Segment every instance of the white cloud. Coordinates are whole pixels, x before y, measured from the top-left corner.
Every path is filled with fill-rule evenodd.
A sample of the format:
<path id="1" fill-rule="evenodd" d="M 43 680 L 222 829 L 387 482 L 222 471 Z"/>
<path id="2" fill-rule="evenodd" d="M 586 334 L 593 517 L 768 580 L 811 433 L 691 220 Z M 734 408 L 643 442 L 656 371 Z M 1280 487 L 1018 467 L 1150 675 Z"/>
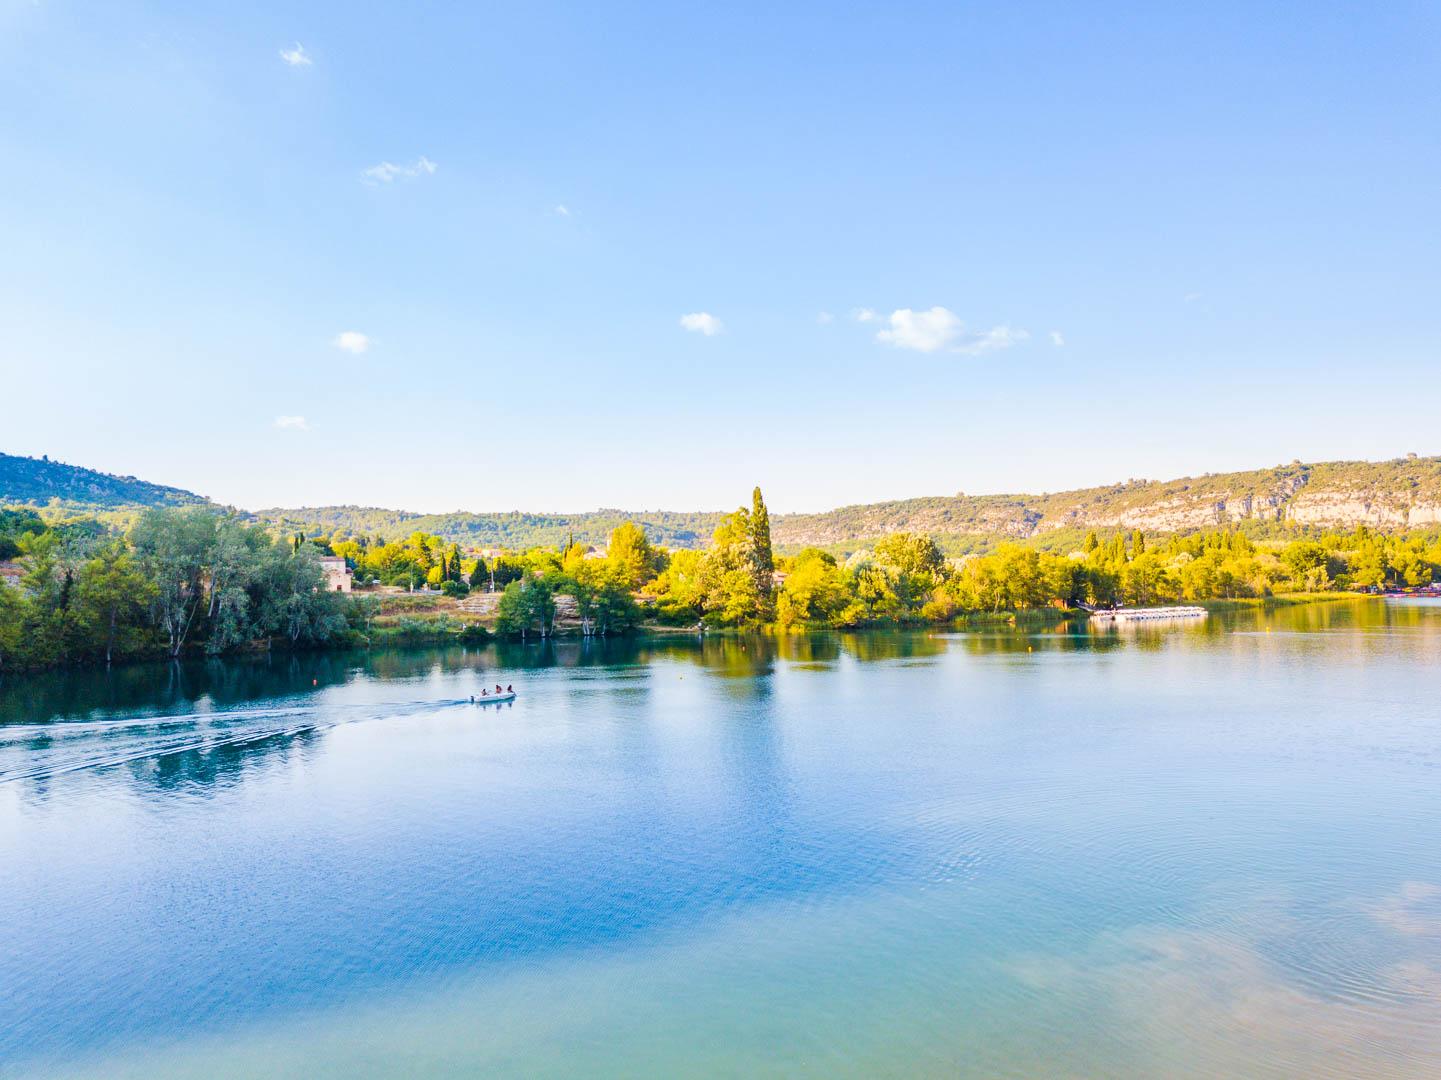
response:
<path id="1" fill-rule="evenodd" d="M 1200 292 L 1189 292 L 1183 296 L 1183 302 L 1189 304 L 1193 303 L 1201 299 L 1204 295 Z"/>
<path id="2" fill-rule="evenodd" d="M 565 204 L 557 204 L 553 209 L 553 213 L 558 216 L 565 217 L 570 217 L 571 212 Z"/>
<path id="3" fill-rule="evenodd" d="M 818 324 L 823 325 L 829 324 L 834 321 L 834 317 L 832 313 L 824 311 L 817 313 L 816 320 Z"/>
<path id="4" fill-rule="evenodd" d="M 713 336 L 722 332 L 723 326 L 721 320 L 706 312 L 697 312 L 683 315 L 679 321 L 681 326 L 688 331 L 701 333 L 706 336 Z"/>
<path id="5" fill-rule="evenodd" d="M 927 310 L 898 309 L 888 317 L 889 328 L 877 332 L 876 341 L 883 344 L 928 353 L 943 350 L 969 355 L 977 355 L 1011 346 L 1030 338 L 1027 331 L 1002 325 L 978 334 L 966 334 L 963 322 L 947 308 L 935 306 Z"/>
<path id="6" fill-rule="evenodd" d="M 1009 326 L 1001 325 L 979 334 L 967 336 L 953 351 L 968 355 L 980 355 L 984 353 L 1010 347 L 1029 339 L 1029 333 L 1022 329 L 1013 329 Z"/>
<path id="7" fill-rule="evenodd" d="M 929 353 L 946 347 L 962 335 L 963 324 L 955 314 L 943 307 L 936 306 L 926 311 L 915 311 L 911 309 L 898 309 L 889 316 L 889 329 L 878 331 L 876 341 L 896 347 Z"/>
<path id="8" fill-rule="evenodd" d="M 412 179 L 425 175 L 433 175 L 439 166 L 423 155 L 412 165 L 398 165 L 385 161 L 377 165 L 362 170 L 362 178 L 368 183 L 374 184 L 381 183 L 389 184 L 398 179 Z"/>
<path id="9" fill-rule="evenodd" d="M 1057 330 L 1053 330 L 1048 333 L 1053 346 L 1062 347 L 1065 345 L 1065 338 L 1061 331 Z"/>
<path id="10" fill-rule="evenodd" d="M 293 67 L 304 66 L 311 66 L 313 60 L 306 52 L 302 44 L 297 42 L 293 49 L 281 49 L 279 55 L 286 64 Z"/>
<path id="11" fill-rule="evenodd" d="M 273 424 L 275 428 L 287 430 L 308 430 L 308 423 L 305 417 L 301 415 L 281 415 L 274 418 Z"/>
<path id="12" fill-rule="evenodd" d="M 348 330 L 336 335 L 332 342 L 334 346 L 350 353 L 358 355 L 367 351 L 371 342 L 368 335 L 358 331 Z"/>
<path id="13" fill-rule="evenodd" d="M 851 311 L 851 318 L 855 321 L 863 323 L 871 322 L 877 320 L 877 313 L 872 309 L 863 307 L 854 309 Z"/>

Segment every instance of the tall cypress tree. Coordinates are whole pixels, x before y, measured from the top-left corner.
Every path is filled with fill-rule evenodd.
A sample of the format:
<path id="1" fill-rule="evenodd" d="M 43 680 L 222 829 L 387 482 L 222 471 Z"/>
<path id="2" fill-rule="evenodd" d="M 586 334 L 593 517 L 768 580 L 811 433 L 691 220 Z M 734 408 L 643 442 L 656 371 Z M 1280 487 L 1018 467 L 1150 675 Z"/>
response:
<path id="1" fill-rule="evenodd" d="M 752 545 L 752 561 L 757 590 L 768 611 L 772 599 L 774 565 L 768 512 L 760 489 L 757 485 L 753 492 L 753 504 L 749 522 Z"/>

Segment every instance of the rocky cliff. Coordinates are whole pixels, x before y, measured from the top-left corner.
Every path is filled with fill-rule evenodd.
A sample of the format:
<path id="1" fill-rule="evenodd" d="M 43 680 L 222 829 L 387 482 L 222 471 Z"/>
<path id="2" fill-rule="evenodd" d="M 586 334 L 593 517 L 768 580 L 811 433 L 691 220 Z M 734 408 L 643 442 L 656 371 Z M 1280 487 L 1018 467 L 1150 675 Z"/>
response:
<path id="1" fill-rule="evenodd" d="M 838 544 L 904 530 L 943 535 L 979 534 L 1029 538 L 1064 529 L 1140 529 L 1150 532 L 1190 531 L 1251 521 L 1347 528 L 1363 525 L 1391 529 L 1441 524 L 1441 457 L 1408 457 L 1385 462 L 1293 463 L 1271 469 L 1183 478 L 1166 482 L 1133 480 L 1111 486 L 1045 495 L 965 496 L 919 499 L 842 508 L 822 514 L 778 516 L 773 523 L 775 542 L 785 546 Z"/>

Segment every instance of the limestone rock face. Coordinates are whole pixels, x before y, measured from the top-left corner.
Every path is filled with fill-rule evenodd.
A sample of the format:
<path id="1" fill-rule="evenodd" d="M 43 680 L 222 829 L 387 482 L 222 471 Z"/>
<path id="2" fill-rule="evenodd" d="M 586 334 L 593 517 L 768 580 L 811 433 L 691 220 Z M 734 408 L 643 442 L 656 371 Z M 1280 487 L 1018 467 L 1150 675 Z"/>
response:
<path id="1" fill-rule="evenodd" d="M 1222 527 L 1242 522 L 1286 523 L 1325 528 L 1351 528 L 1361 524 L 1384 529 L 1441 525 L 1441 457 L 1408 457 L 1387 461 L 1293 462 L 1271 468 L 1158 481 L 1132 479 L 1110 485 L 1057 493 L 933 496 L 842 507 L 820 513 L 771 515 L 772 542 L 784 549 L 838 545 L 862 546 L 890 532 L 907 531 L 945 537 L 1024 539 L 1062 530 L 1121 529 L 1163 533 Z M 285 530 L 327 534 L 340 530 L 395 539 L 417 531 L 431 532 L 467 548 L 523 549 L 535 545 L 555 547 L 566 540 L 603 545 L 610 530 L 624 520 L 639 522 L 654 542 L 673 548 L 704 548 L 722 515 L 711 510 L 686 512 L 601 510 L 577 514 L 469 513 L 422 515 L 355 507 L 257 511 L 257 519 L 285 524 Z M 905 483 L 903 470 L 895 482 Z"/>
<path id="2" fill-rule="evenodd" d="M 1133 529 L 1163 533 L 1221 527 L 1247 521 L 1287 523 L 1348 529 L 1360 525 L 1389 529 L 1441 525 L 1441 457 L 1410 457 L 1386 462 L 1332 462 L 1307 465 L 1298 462 L 1272 469 L 1159 482 L 1134 480 L 1108 487 L 1046 495 L 954 496 L 849 507 L 821 514 L 781 516 L 773 519 L 776 543 L 790 546 L 823 545 L 870 539 L 901 530 L 939 535 L 987 535 L 1022 539 L 1060 529 Z"/>
<path id="3" fill-rule="evenodd" d="M 1441 504 L 1434 502 L 1410 502 L 1394 496 L 1349 492 L 1327 492 L 1295 503 L 1290 509 L 1287 519 L 1297 523 L 1327 526 L 1354 526 L 1363 524 L 1379 528 L 1423 527 L 1441 522 Z"/>

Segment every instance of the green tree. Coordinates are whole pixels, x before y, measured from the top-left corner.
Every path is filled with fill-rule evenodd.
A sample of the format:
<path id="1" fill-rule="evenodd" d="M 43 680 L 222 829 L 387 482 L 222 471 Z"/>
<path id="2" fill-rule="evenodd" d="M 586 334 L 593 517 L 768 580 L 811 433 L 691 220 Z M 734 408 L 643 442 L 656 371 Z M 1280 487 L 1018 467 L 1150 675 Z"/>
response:
<path id="1" fill-rule="evenodd" d="M 654 576 L 655 554 L 642 527 L 632 522 L 626 522 L 616 527 L 610 534 L 607 547 L 607 561 L 613 565 L 630 588 L 637 588 Z"/>
<path id="2" fill-rule="evenodd" d="M 107 546 L 81 569 L 76 588 L 77 616 L 92 640 L 97 643 L 107 665 L 111 663 L 116 651 L 128 652 L 138 649 L 144 635 L 142 620 L 153 598 L 154 587 L 139 570 L 134 559 L 121 543 L 116 542 Z"/>
<path id="3" fill-rule="evenodd" d="M 351 595 L 349 612 L 346 619 L 352 627 L 358 630 L 362 628 L 366 643 L 370 644 L 373 620 L 380 614 L 382 604 L 379 597 L 372 594 L 358 593 Z"/>
<path id="4" fill-rule="evenodd" d="M 490 580 L 490 569 L 483 557 L 477 556 L 476 564 L 469 578 L 469 583 L 472 590 L 481 589 L 487 587 Z"/>
<path id="5" fill-rule="evenodd" d="M 934 579 L 940 575 L 945 566 L 944 555 L 931 537 L 904 532 L 897 532 L 884 537 L 875 544 L 875 554 L 878 560 L 893 566 L 907 574 Z"/>
<path id="6" fill-rule="evenodd" d="M 533 547 L 528 549 L 519 557 L 521 564 L 526 571 L 539 576 L 563 571 L 564 561 L 557 551 L 544 547 Z"/>
<path id="7" fill-rule="evenodd" d="M 1292 579 L 1299 583 L 1305 581 L 1314 570 L 1326 567 L 1328 560 L 1328 554 L 1325 548 L 1317 542 L 1301 540 L 1289 544 L 1281 551 L 1281 559 Z"/>
<path id="8" fill-rule="evenodd" d="M 753 491 L 751 514 L 749 520 L 751 544 L 750 560 L 762 619 L 768 619 L 773 615 L 774 565 L 769 517 L 760 487 L 756 486 Z"/>
<path id="9" fill-rule="evenodd" d="M 278 550 L 271 553 L 262 572 L 263 585 L 261 610 L 258 624 L 264 632 L 281 635 L 293 645 L 324 643 L 343 633 L 347 626 L 341 606 L 341 596 L 325 588 L 325 574 L 314 547 L 308 544 L 293 554 Z"/>
<path id="10" fill-rule="evenodd" d="M 21 539 L 28 534 L 38 535 L 47 531 L 45 524 L 38 514 L 29 509 L 12 509 L 0 508 L 0 561 L 7 561 L 15 558 L 21 551 Z"/>
<path id="11" fill-rule="evenodd" d="M 1125 565 L 1122 575 L 1122 586 L 1128 603 L 1144 606 L 1167 598 L 1170 587 L 1169 575 L 1164 561 L 1158 554 L 1144 550 Z"/>
<path id="12" fill-rule="evenodd" d="M 219 654 L 253 639 L 260 633 L 254 623 L 254 599 L 257 577 L 265 557 L 275 546 L 262 530 L 247 527 L 234 519 L 225 518 L 217 521 L 214 540 L 209 557 L 208 633 L 206 639 L 206 652 L 212 655 Z"/>
<path id="13" fill-rule="evenodd" d="M 1429 584 L 1432 578 L 1431 568 L 1424 560 L 1419 544 L 1396 542 L 1389 560 L 1398 585 L 1413 586 Z"/>
<path id="14" fill-rule="evenodd" d="M 1213 550 L 1186 560 L 1179 568 L 1179 584 L 1182 597 L 1188 600 L 1201 600 L 1220 596 L 1220 569 L 1224 561 L 1224 556 L 1221 552 Z"/>
<path id="15" fill-rule="evenodd" d="M 629 631 L 639 622 L 639 612 L 622 569 L 605 561 L 581 558 L 567 576 L 565 589 L 575 598 L 584 636 L 604 635 Z"/>
<path id="16" fill-rule="evenodd" d="M 521 580 L 525 576 L 526 568 L 524 562 L 516 556 L 510 555 L 501 555 L 492 562 L 492 570 L 494 586 L 503 589 L 511 583 Z"/>
<path id="17" fill-rule="evenodd" d="M 21 582 L 26 598 L 21 636 L 26 653 L 44 663 L 64 663 L 70 659 L 76 635 L 71 604 L 73 577 L 62 555 L 62 538 L 56 531 L 48 531 L 38 534 L 26 534 L 20 545 L 26 572 Z"/>
<path id="18" fill-rule="evenodd" d="M 706 595 L 702 567 L 705 558 L 701 552 L 693 550 L 680 550 L 672 553 L 665 567 L 647 587 L 655 595 L 655 610 L 661 621 L 672 624 L 690 624 L 702 617 Z"/>
<path id="19" fill-rule="evenodd" d="M 1040 568 L 1043 580 L 1042 592 L 1048 601 L 1054 601 L 1067 608 L 1074 608 L 1086 600 L 1087 582 L 1085 569 L 1080 561 L 1070 558 L 1046 553 L 1041 556 Z"/>
<path id="20" fill-rule="evenodd" d="M 146 510 L 132 530 L 130 540 L 142 572 L 154 586 L 152 605 L 153 617 L 165 640 L 167 655 L 178 659 L 190 634 L 203 601 L 205 576 L 216 532 L 216 515 L 207 508 Z"/>
<path id="21" fill-rule="evenodd" d="M 863 555 L 859 558 L 847 561 L 847 568 L 855 600 L 845 611 L 843 621 L 850 626 L 871 623 L 898 623 L 906 621 L 913 615 L 913 607 L 905 593 L 901 572 L 892 566 L 875 562 Z"/>
<path id="22" fill-rule="evenodd" d="M 841 570 L 833 556 L 813 548 L 808 548 L 799 553 L 792 561 L 777 599 L 777 621 L 783 626 L 798 624 L 823 625 L 839 621 L 852 599 L 845 573 Z"/>
<path id="23" fill-rule="evenodd" d="M 705 616 L 709 621 L 725 625 L 755 625 L 765 622 L 770 612 L 766 597 L 761 593 L 754 549 L 755 537 L 749 510 L 742 508 L 722 518 L 714 533 L 710 549 L 706 551 L 700 563 L 699 582 Z"/>
<path id="24" fill-rule="evenodd" d="M 0 582 L 0 673 L 4 672 L 11 660 L 18 655 L 22 636 L 22 628 L 24 616 L 24 603 L 20 591 Z"/>
<path id="25" fill-rule="evenodd" d="M 1387 564 L 1384 548 L 1380 538 L 1370 535 L 1363 530 L 1357 530 L 1361 540 L 1348 561 L 1351 580 L 1354 584 L 1365 587 L 1379 587 L 1386 582 Z"/>
<path id="26" fill-rule="evenodd" d="M 552 583 L 542 578 L 528 576 L 507 585 L 498 604 L 497 631 L 502 634 L 526 638 L 533 632 L 545 637 L 549 635 L 553 627 L 556 608 Z"/>

